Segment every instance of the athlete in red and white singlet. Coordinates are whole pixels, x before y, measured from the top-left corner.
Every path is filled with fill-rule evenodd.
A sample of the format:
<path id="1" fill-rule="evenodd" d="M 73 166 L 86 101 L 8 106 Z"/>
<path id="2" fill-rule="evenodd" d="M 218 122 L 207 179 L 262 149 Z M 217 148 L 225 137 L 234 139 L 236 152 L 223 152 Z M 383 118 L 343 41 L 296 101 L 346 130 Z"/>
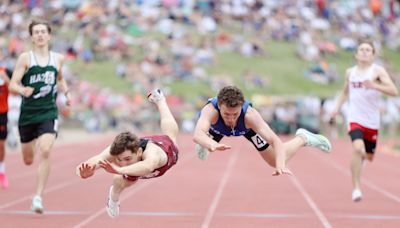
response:
<path id="1" fill-rule="evenodd" d="M 348 80 L 349 84 L 349 101 L 350 103 L 348 113 L 348 123 L 357 123 L 367 128 L 374 129 L 378 130 L 380 125 L 380 118 L 379 107 L 381 100 L 381 92 L 377 90 L 365 88 L 363 85 L 364 81 L 368 80 L 372 81 L 374 80 L 375 72 L 374 70 L 377 66 L 373 63 L 370 67 L 365 70 L 363 74 L 360 73 L 357 66 L 351 67 Z"/>
<path id="2" fill-rule="evenodd" d="M 356 202 L 362 200 L 362 194 L 360 189 L 360 185 L 362 164 L 365 159 L 372 161 L 373 159 L 378 137 L 378 131 L 380 124 L 380 105 L 382 93 L 395 97 L 398 93 L 397 89 L 386 70 L 380 65 L 374 64 L 375 54 L 375 50 L 373 44 L 367 41 L 363 41 L 359 45 L 356 52 L 355 57 L 357 65 L 346 70 L 346 77 L 343 89 L 332 115 L 332 119 L 336 116 L 344 102 L 348 99 L 349 103 L 348 119 L 349 129 L 349 134 L 352 141 L 353 151 L 351 164 L 352 180 L 353 186 L 352 199 Z"/>

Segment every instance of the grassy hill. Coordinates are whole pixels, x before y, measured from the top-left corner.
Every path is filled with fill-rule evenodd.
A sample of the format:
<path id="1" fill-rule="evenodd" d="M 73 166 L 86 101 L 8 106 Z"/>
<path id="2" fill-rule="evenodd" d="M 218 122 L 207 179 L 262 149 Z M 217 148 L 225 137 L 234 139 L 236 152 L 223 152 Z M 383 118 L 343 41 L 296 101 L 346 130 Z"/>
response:
<path id="1" fill-rule="evenodd" d="M 264 57 L 245 58 L 237 53 L 220 53 L 217 58 L 219 63 L 216 66 L 206 69 L 209 74 L 214 75 L 218 75 L 223 74 L 232 76 L 236 85 L 243 88 L 240 78 L 241 72 L 248 68 L 268 78 L 269 82 L 268 88 L 263 91 L 257 89 L 250 91 L 245 90 L 246 95 L 250 95 L 254 93 L 258 93 L 270 95 L 284 95 L 288 96 L 307 95 L 316 95 L 321 97 L 332 96 L 342 87 L 343 80 L 343 76 L 345 69 L 354 64 L 351 52 L 341 51 L 335 56 L 329 56 L 327 59 L 330 64 L 335 64 L 341 79 L 334 84 L 328 85 L 320 85 L 305 78 L 304 73 L 310 64 L 300 59 L 295 56 L 295 46 L 293 43 L 269 41 L 266 44 L 266 49 L 267 55 Z M 71 68 L 78 71 L 82 78 L 103 87 L 108 87 L 115 91 L 123 93 L 133 93 L 132 86 L 123 79 L 119 78 L 115 75 L 115 62 L 109 61 L 86 64 L 79 62 L 73 62 Z M 191 99 L 195 98 L 200 94 L 209 96 L 215 94 L 211 90 L 209 85 L 205 83 L 192 83 L 181 81 L 176 81 L 168 85 L 172 90 L 174 94 L 181 95 Z M 384 50 L 383 56 L 389 60 L 394 71 L 399 73 L 400 69 L 400 55 L 398 51 L 388 50 Z"/>

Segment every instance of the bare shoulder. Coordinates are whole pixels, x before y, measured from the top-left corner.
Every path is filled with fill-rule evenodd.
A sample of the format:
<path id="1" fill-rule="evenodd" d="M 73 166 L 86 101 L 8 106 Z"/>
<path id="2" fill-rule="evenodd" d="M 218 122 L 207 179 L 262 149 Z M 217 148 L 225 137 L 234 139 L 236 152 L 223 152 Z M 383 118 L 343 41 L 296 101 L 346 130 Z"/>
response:
<path id="1" fill-rule="evenodd" d="M 374 64 L 374 70 L 376 74 L 383 74 L 381 73 L 386 72 L 386 70 L 383 66 L 376 64 Z"/>
<path id="2" fill-rule="evenodd" d="M 201 112 L 201 116 L 204 117 L 212 118 L 218 115 L 218 113 L 217 108 L 216 110 L 212 103 L 209 103 L 207 104 L 202 108 Z"/>
<path id="3" fill-rule="evenodd" d="M 252 127 L 257 124 L 260 119 L 261 116 L 259 112 L 254 108 L 250 106 L 249 106 L 245 114 L 245 122 L 246 126 L 248 126 Z"/>
<path id="4" fill-rule="evenodd" d="M 20 54 L 18 58 L 19 61 L 28 62 L 29 60 L 29 52 L 24 52 Z"/>
<path id="5" fill-rule="evenodd" d="M 62 54 L 57 52 L 53 52 L 54 55 L 57 61 L 58 62 L 62 63 L 65 59 L 65 56 Z"/>
<path id="6" fill-rule="evenodd" d="M 143 154 L 144 156 L 144 160 L 149 159 L 154 160 L 167 159 L 167 155 L 163 149 L 156 144 L 150 141 L 147 145 L 145 150 Z"/>
<path id="7" fill-rule="evenodd" d="M 345 70 L 345 79 L 348 79 L 350 74 L 354 67 L 355 66 L 351 67 L 350 67 Z"/>

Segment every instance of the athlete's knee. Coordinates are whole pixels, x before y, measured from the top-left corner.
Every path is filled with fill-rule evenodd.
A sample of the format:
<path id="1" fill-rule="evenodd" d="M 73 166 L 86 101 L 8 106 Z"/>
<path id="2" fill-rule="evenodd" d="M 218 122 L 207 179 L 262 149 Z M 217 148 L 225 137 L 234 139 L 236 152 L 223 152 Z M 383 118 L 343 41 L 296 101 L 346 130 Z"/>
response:
<path id="1" fill-rule="evenodd" d="M 360 156 L 359 155 L 365 154 L 365 148 L 361 147 L 354 147 L 354 155 Z"/>
<path id="2" fill-rule="evenodd" d="M 33 163 L 34 159 L 34 153 L 32 149 L 28 147 L 23 147 L 22 150 L 23 158 L 23 162 L 24 160 L 25 165 L 31 165 Z"/>
<path id="3" fill-rule="evenodd" d="M 41 150 L 41 158 L 44 159 L 49 159 L 50 155 L 50 150 Z"/>
<path id="4" fill-rule="evenodd" d="M 32 165 L 33 163 L 33 156 L 23 156 L 23 160 L 25 165 Z"/>
<path id="5" fill-rule="evenodd" d="M 114 191 L 119 192 L 120 192 L 127 187 L 128 187 L 137 181 L 131 181 L 125 180 L 122 176 L 118 175 L 120 176 L 115 176 L 113 179 L 113 181 Z"/>

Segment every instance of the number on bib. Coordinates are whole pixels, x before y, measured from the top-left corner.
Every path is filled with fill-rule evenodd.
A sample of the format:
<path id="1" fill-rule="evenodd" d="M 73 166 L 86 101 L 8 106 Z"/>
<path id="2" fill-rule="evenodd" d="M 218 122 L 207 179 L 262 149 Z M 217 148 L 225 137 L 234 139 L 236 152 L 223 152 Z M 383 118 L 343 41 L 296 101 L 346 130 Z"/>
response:
<path id="1" fill-rule="evenodd" d="M 258 134 L 255 135 L 251 137 L 251 138 L 254 144 L 257 148 L 260 148 L 266 145 L 267 144 L 266 140 L 265 140 Z"/>

